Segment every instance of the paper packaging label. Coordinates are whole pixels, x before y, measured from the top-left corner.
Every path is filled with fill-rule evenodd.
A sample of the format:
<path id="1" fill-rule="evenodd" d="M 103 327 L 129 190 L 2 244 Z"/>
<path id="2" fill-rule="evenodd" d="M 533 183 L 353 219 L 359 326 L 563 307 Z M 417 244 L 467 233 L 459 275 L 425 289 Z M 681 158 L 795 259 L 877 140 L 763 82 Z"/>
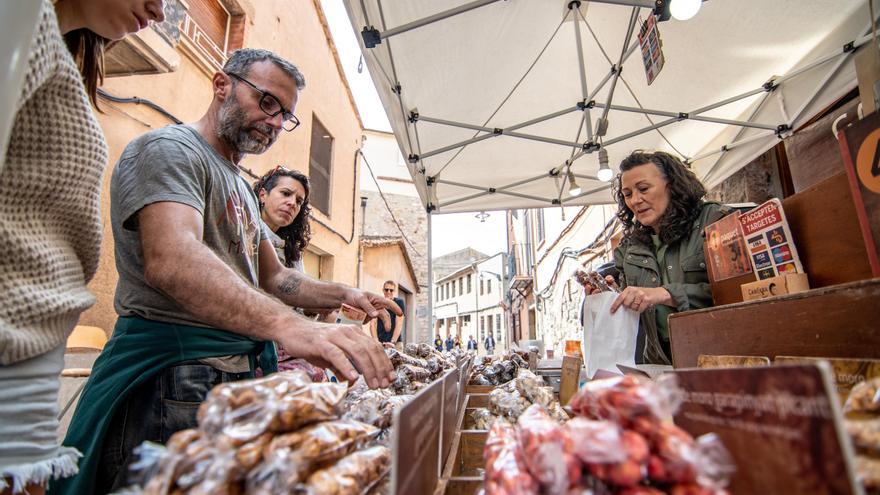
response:
<path id="1" fill-rule="evenodd" d="M 711 433 L 717 434 L 734 459 L 737 470 L 731 480 L 730 492 L 735 495 L 756 494 L 847 494 L 860 493 L 853 471 L 853 452 L 843 427 L 841 409 L 835 396 L 830 367 L 826 362 L 806 365 L 786 365 L 750 368 L 676 370 L 683 401 L 674 418 L 676 424 L 695 436 Z"/>
<path id="2" fill-rule="evenodd" d="M 708 256 L 707 260 L 711 266 L 711 273 L 715 282 L 747 274 L 753 271 L 749 258 L 750 254 L 746 244 L 739 219 L 740 213 L 737 211 L 709 225 L 705 228 Z"/>
<path id="3" fill-rule="evenodd" d="M 791 232 L 779 199 L 774 198 L 743 214 L 739 218 L 743 234 L 747 242 L 752 266 L 759 280 L 789 273 L 804 273 L 803 268 L 792 238 Z"/>
<path id="4" fill-rule="evenodd" d="M 790 294 L 809 290 L 808 278 L 806 274 L 801 273 L 799 274 L 789 274 L 765 279 L 741 285 L 741 290 L 744 302 L 745 301 L 767 298 L 779 295 Z"/>
<path id="5" fill-rule="evenodd" d="M 363 325 L 367 315 L 364 311 L 343 303 L 337 314 L 336 323 Z"/>
<path id="6" fill-rule="evenodd" d="M 880 360 L 807 357 L 793 356 L 777 356 L 774 361 L 777 364 L 814 363 L 820 361 L 826 361 L 831 365 L 835 383 L 840 400 L 842 406 L 854 386 L 864 381 L 880 377 Z"/>

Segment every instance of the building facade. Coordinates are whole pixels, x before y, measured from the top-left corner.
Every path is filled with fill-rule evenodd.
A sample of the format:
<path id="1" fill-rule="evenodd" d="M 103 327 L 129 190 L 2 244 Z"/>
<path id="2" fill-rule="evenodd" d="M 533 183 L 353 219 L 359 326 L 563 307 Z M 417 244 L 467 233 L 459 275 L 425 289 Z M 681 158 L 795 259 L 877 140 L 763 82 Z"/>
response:
<path id="1" fill-rule="evenodd" d="M 511 341 L 505 308 L 507 304 L 506 295 L 509 288 L 507 253 L 499 253 L 470 263 L 435 280 L 433 288 L 434 307 L 433 305 L 434 335 L 440 335 L 444 340 L 449 336 L 458 337 L 464 346 L 472 335 L 480 345 L 480 353 L 486 353 L 482 343 L 491 331 L 496 343 L 496 353 L 510 348 Z"/>
<path id="2" fill-rule="evenodd" d="M 364 130 L 363 137 L 360 184 L 360 195 L 363 223 L 362 257 L 361 272 L 375 274 L 361 281 L 360 287 L 379 292 L 385 280 L 395 280 L 402 289 L 401 296 L 407 303 L 406 336 L 407 342 L 427 342 L 431 340 L 428 312 L 428 296 L 427 217 L 393 134 L 374 130 Z M 368 253 L 372 251 L 374 256 L 378 249 L 372 239 L 382 239 L 395 245 L 381 250 L 387 258 L 369 257 Z M 413 281 L 409 285 L 404 275 L 403 266 L 409 266 L 413 273 Z M 399 268 L 386 270 L 389 265 Z M 401 274 L 401 278 L 394 278 L 396 274 Z"/>
<path id="3" fill-rule="evenodd" d="M 117 44 L 107 53 L 108 76 L 103 87 L 108 96 L 101 97 L 99 118 L 109 145 L 109 163 L 102 195 L 104 234 L 100 267 L 90 286 L 98 303 L 82 316 L 80 324 L 100 327 L 110 333 L 116 318 L 112 300 L 117 282 L 109 210 L 109 181 L 114 164 L 127 143 L 142 134 L 178 121 L 191 122 L 201 117 L 212 100 L 211 75 L 222 66 L 228 53 L 240 47 L 268 48 L 296 64 L 306 77 L 306 88 L 301 92 L 295 113 L 302 123 L 294 132 L 281 134 L 273 148 L 261 155 L 247 156 L 240 164 L 248 181 L 279 165 L 302 170 L 312 181 L 313 236 L 304 260 L 307 271 L 318 278 L 356 285 L 359 244 L 358 151 L 361 146 L 362 125 L 341 67 L 318 0 L 292 1 L 281 0 L 166 0 L 167 20 Z"/>

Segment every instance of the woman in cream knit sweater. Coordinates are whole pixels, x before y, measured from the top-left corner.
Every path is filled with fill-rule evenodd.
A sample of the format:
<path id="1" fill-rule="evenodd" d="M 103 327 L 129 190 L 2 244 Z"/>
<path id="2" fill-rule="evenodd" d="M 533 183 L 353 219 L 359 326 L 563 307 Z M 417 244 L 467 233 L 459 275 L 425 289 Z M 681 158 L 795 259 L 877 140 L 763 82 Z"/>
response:
<path id="1" fill-rule="evenodd" d="M 103 52 L 106 44 L 164 19 L 162 0 L 43 0 L 27 59 L 27 65 L 4 162 L 0 163 L 0 493 L 42 493 L 49 479 L 75 474 L 78 451 L 58 446 L 56 418 L 60 371 L 63 367 L 64 343 L 81 313 L 95 302 L 86 285 L 97 269 L 101 239 L 100 206 L 101 180 L 107 160 L 107 146 L 92 108 L 103 73 Z"/>

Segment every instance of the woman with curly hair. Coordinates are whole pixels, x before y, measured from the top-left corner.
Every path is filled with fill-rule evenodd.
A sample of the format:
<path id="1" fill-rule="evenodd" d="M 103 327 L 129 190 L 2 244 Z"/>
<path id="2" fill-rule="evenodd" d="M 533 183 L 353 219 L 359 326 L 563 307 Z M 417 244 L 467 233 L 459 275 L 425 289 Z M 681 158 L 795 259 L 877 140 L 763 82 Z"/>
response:
<path id="1" fill-rule="evenodd" d="M 620 294 L 610 307 L 612 313 L 623 307 L 640 313 L 640 320 L 636 362 L 655 364 L 672 364 L 668 327 L 668 316 L 672 313 L 708 307 L 713 304 L 703 249 L 703 227 L 723 217 L 729 210 L 717 203 L 703 201 L 706 189 L 693 173 L 676 157 L 667 153 L 635 151 L 622 161 L 613 189 L 618 206 L 617 216 L 623 227 L 623 239 L 614 253 L 615 264 L 620 274 Z M 606 276 L 608 283 L 617 286 L 612 276 Z"/>
<path id="2" fill-rule="evenodd" d="M 263 176 L 253 185 L 253 189 L 258 198 L 262 219 L 270 230 L 270 237 L 279 255 L 279 259 L 285 266 L 303 271 L 302 257 L 303 251 L 308 245 L 311 238 L 311 232 L 309 220 L 311 209 L 309 205 L 310 184 L 308 177 L 296 170 L 290 170 L 279 166 Z"/>
<path id="3" fill-rule="evenodd" d="M 304 272 L 303 253 L 311 238 L 311 230 L 309 221 L 311 209 L 309 205 L 310 185 L 308 177 L 296 170 L 291 170 L 278 166 L 254 183 L 253 189 L 258 198 L 262 219 L 268 228 L 269 237 L 283 265 Z M 300 369 L 306 371 L 314 381 L 324 381 L 324 371 L 300 359 L 294 359 L 278 346 L 278 371 L 284 371 L 294 369 Z M 331 321 L 324 315 L 323 321 Z"/>

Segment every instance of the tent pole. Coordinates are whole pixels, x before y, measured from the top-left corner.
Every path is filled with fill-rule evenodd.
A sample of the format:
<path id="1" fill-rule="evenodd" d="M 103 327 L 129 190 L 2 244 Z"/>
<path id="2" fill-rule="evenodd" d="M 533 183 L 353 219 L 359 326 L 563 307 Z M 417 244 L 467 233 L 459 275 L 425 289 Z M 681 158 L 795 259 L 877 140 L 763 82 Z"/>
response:
<path id="1" fill-rule="evenodd" d="M 843 56 L 836 62 L 832 68 L 823 78 L 810 98 L 802 104 L 798 110 L 794 114 L 789 123 L 790 127 L 794 127 L 796 121 L 800 119 L 803 114 L 816 99 L 829 83 L 838 73 L 842 65 L 849 60 L 850 56 L 854 51 L 843 53 Z"/>
<path id="2" fill-rule="evenodd" d="M 637 18 L 639 7 L 633 7 L 627 31 L 617 66 L 611 82 L 611 86 L 608 93 L 606 106 L 602 113 L 601 120 L 606 119 L 609 111 L 608 105 L 611 105 L 615 89 L 621 73 L 622 71 L 622 65 L 627 52 L 627 47 L 634 31 L 635 26 L 637 22 Z"/>
<path id="3" fill-rule="evenodd" d="M 589 95 L 585 64 L 582 43 L 580 23 L 578 19 L 574 17 L 573 21 L 575 28 L 576 43 L 579 69 L 579 74 L 582 91 L 582 95 L 585 101 L 588 101 Z M 593 138 L 591 118 L 591 111 L 588 106 L 585 110 L 584 124 L 586 124 L 587 136 L 587 141 L 592 142 Z"/>
<path id="4" fill-rule="evenodd" d="M 796 77 L 801 74 L 827 62 L 839 56 L 845 55 L 847 52 L 839 51 L 821 58 L 780 78 L 775 82 L 781 83 Z M 867 42 L 872 38 L 869 34 L 854 41 L 853 45 L 854 49 L 857 49 Z"/>
<path id="5" fill-rule="evenodd" d="M 486 134 L 457 143 L 434 150 L 426 152 L 423 154 L 419 155 L 419 159 L 423 159 L 459 148 L 481 141 L 498 136 L 499 135 L 491 134 Z"/>
<path id="6" fill-rule="evenodd" d="M 582 193 L 576 196 L 561 199 L 560 202 L 564 204 L 564 203 L 569 202 L 588 195 L 605 190 L 611 187 L 611 184 L 606 184 L 596 188 Z"/>
<path id="7" fill-rule="evenodd" d="M 603 142 L 603 146 L 606 147 L 612 144 L 623 141 L 632 137 L 651 131 L 682 120 L 682 119 L 677 117 L 675 118 L 671 118 L 652 125 L 613 139 L 607 140 Z"/>
<path id="8" fill-rule="evenodd" d="M 763 129 L 776 131 L 779 126 L 768 124 L 753 123 L 751 122 L 725 119 L 710 117 L 689 115 L 691 116 L 687 117 L 691 120 L 701 121 L 724 124 L 749 128 Z"/>
<path id="9" fill-rule="evenodd" d="M 730 150 L 736 147 L 751 143 L 751 142 L 763 139 L 774 134 L 775 133 L 759 133 L 754 136 L 738 141 L 731 142 L 728 144 L 714 150 L 710 151 L 694 156 L 689 160 L 692 162 L 717 154 Z"/>
<path id="10" fill-rule="evenodd" d="M 475 197 L 479 197 L 491 194 L 500 194 L 534 200 L 544 202 L 550 202 L 547 199 L 520 193 L 509 191 L 504 191 L 500 189 L 494 189 L 495 193 L 489 191 L 487 187 L 461 183 L 453 181 L 439 180 L 435 181 L 442 184 L 465 188 L 479 190 L 484 192 L 465 198 L 468 199 L 474 199 Z M 444 203 L 443 206 L 447 206 L 452 203 Z M 454 200 L 455 202 L 459 202 L 461 200 Z M 466 199 L 461 199 L 462 201 Z"/>
<path id="11" fill-rule="evenodd" d="M 577 178 L 588 180 L 596 181 L 600 180 L 596 177 L 583 174 L 572 174 Z"/>
<path id="12" fill-rule="evenodd" d="M 762 87 L 721 101 L 707 106 L 702 107 L 691 112 L 694 115 L 704 113 L 709 111 L 726 105 L 767 91 L 764 87 Z"/>
<path id="13" fill-rule="evenodd" d="M 428 117 L 419 116 L 419 120 L 423 120 L 427 122 L 463 128 L 478 131 L 482 131 L 492 133 L 492 136 L 502 135 L 519 138 L 544 142 L 552 144 L 556 144 L 568 147 L 582 147 L 581 143 L 561 140 L 539 136 L 514 132 L 510 132 L 509 129 L 499 129 L 445 120 Z M 563 112 L 566 113 L 573 111 L 575 109 L 570 109 Z M 427 152 L 433 154 L 437 153 Z"/>
<path id="14" fill-rule="evenodd" d="M 612 4 L 617 5 L 639 7 L 652 9 L 655 8 L 655 2 L 652 0 L 590 0 L 590 1 L 598 3 Z"/>
<path id="15" fill-rule="evenodd" d="M 543 178 L 547 176 L 547 174 L 541 174 L 541 175 L 518 181 L 496 188 L 497 191 L 502 191 L 506 190 Z"/>
<path id="16" fill-rule="evenodd" d="M 477 0 L 439 13 L 378 33 L 365 27 L 363 34 L 366 48 L 373 48 L 383 40 L 391 37 L 438 21 L 443 20 L 468 11 L 494 3 L 500 0 Z"/>

